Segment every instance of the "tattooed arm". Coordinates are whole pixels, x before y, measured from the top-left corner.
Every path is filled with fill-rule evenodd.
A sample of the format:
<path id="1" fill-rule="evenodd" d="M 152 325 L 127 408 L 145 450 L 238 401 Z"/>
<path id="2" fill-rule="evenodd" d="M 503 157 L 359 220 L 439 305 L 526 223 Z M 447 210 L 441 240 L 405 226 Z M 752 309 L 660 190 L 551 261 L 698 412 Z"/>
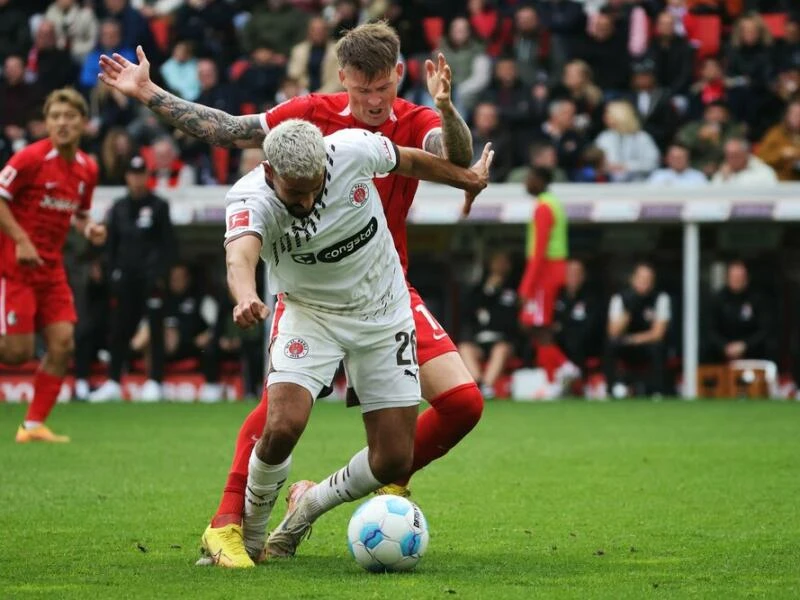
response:
<path id="1" fill-rule="evenodd" d="M 450 111 L 440 110 L 442 121 L 442 128 L 431 132 L 425 141 L 424 150 L 446 159 L 455 164 L 464 167 L 470 166 L 473 158 L 472 140 L 470 130 L 461 116 L 452 106 Z"/>
<path id="2" fill-rule="evenodd" d="M 240 148 L 259 147 L 265 136 L 258 115 L 234 116 L 222 111 L 187 101 L 169 93 L 153 83 L 149 75 L 149 63 L 140 45 L 137 49 L 138 64 L 134 64 L 117 53 L 111 56 L 101 55 L 99 80 L 129 97 L 139 100 L 169 124 L 192 136 L 214 145 Z"/>

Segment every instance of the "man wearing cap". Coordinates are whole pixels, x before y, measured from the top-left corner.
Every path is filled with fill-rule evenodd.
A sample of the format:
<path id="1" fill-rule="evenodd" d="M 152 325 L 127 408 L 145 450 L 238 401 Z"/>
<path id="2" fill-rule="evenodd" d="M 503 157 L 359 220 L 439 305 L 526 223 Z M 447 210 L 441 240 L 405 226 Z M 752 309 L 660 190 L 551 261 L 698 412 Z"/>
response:
<path id="1" fill-rule="evenodd" d="M 122 398 L 122 391 L 119 383 L 129 351 L 129 343 L 142 317 L 146 312 L 150 335 L 151 358 L 147 380 L 136 399 L 144 401 L 156 401 L 160 399 L 164 365 L 164 301 L 165 281 L 171 265 L 175 262 L 177 245 L 167 202 L 149 191 L 147 169 L 143 158 L 135 155 L 129 163 L 125 176 L 128 193 L 114 202 L 107 219 L 108 235 L 107 249 L 111 292 L 111 326 L 109 379 L 89 396 L 91 402 L 102 402 Z"/>
<path id="2" fill-rule="evenodd" d="M 655 73 L 655 62 L 649 58 L 642 58 L 632 64 L 632 95 L 630 99 L 636 109 L 644 130 L 652 136 L 662 153 L 669 143 L 678 124 L 678 116 L 673 106 L 668 89 L 659 88 Z"/>

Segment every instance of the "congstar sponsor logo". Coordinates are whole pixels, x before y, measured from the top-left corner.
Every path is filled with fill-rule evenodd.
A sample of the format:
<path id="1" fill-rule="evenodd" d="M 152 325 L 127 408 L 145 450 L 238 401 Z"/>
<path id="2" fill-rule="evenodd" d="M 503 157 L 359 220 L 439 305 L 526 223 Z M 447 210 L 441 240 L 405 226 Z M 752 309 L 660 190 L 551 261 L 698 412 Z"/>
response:
<path id="1" fill-rule="evenodd" d="M 373 238 L 377 231 L 378 227 L 378 223 L 376 218 L 372 217 L 366 226 L 358 232 L 353 235 L 322 250 L 317 253 L 317 258 L 320 262 L 327 263 L 333 263 L 338 262 L 359 250 Z"/>

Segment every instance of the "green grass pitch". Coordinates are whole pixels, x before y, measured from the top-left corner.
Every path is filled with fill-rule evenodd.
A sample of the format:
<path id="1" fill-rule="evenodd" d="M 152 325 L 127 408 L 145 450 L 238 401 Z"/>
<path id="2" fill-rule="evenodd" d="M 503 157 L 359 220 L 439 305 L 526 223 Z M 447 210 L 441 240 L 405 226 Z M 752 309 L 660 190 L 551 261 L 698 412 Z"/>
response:
<path id="1" fill-rule="evenodd" d="M 295 559 L 274 561 L 245 572 L 194 566 L 201 534 L 218 501 L 238 425 L 252 405 L 70 405 L 57 407 L 51 422 L 55 430 L 74 436 L 69 446 L 15 445 L 12 435 L 23 414 L 22 406 L 0 405 L 0 599 L 9 598 L 355 598 L 492 598 L 800 598 L 800 404 L 753 402 L 630 402 L 622 403 L 488 404 L 482 423 L 455 451 L 414 478 L 413 493 L 431 524 L 431 544 L 415 573 L 376 576 L 359 570 L 346 549 L 345 529 L 355 505 L 346 505 L 321 518 Z M 295 455 L 292 478 L 320 478 L 343 464 L 364 441 L 359 414 L 338 404 L 319 403 Z M 282 500 L 271 523 L 284 512 Z"/>

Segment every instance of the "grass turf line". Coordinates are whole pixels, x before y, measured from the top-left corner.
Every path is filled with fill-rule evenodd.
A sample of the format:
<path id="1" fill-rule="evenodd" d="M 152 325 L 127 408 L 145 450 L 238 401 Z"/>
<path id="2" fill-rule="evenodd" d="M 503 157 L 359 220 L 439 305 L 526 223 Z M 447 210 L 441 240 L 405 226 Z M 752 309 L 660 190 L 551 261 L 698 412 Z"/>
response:
<path id="1" fill-rule="evenodd" d="M 414 478 L 412 490 L 431 526 L 431 546 L 414 574 L 372 575 L 359 570 L 346 549 L 345 527 L 355 505 L 341 507 L 321 519 L 295 559 L 270 563 L 246 572 L 194 567 L 200 536 L 217 503 L 240 422 L 252 405 L 58 405 L 51 422 L 54 429 L 74 437 L 69 445 L 16 445 L 12 439 L 24 407 L 0 404 L 4 434 L 0 438 L 0 598 L 392 598 L 682 598 L 735 597 L 795 598 L 800 596 L 800 404 L 737 402 L 699 403 L 661 402 L 521 404 L 490 402 L 479 427 L 450 455 Z M 343 464 L 365 442 L 359 414 L 338 404 L 319 403 L 295 454 L 291 480 L 323 477 Z M 273 526 L 284 512 L 282 500 L 271 520 Z"/>

